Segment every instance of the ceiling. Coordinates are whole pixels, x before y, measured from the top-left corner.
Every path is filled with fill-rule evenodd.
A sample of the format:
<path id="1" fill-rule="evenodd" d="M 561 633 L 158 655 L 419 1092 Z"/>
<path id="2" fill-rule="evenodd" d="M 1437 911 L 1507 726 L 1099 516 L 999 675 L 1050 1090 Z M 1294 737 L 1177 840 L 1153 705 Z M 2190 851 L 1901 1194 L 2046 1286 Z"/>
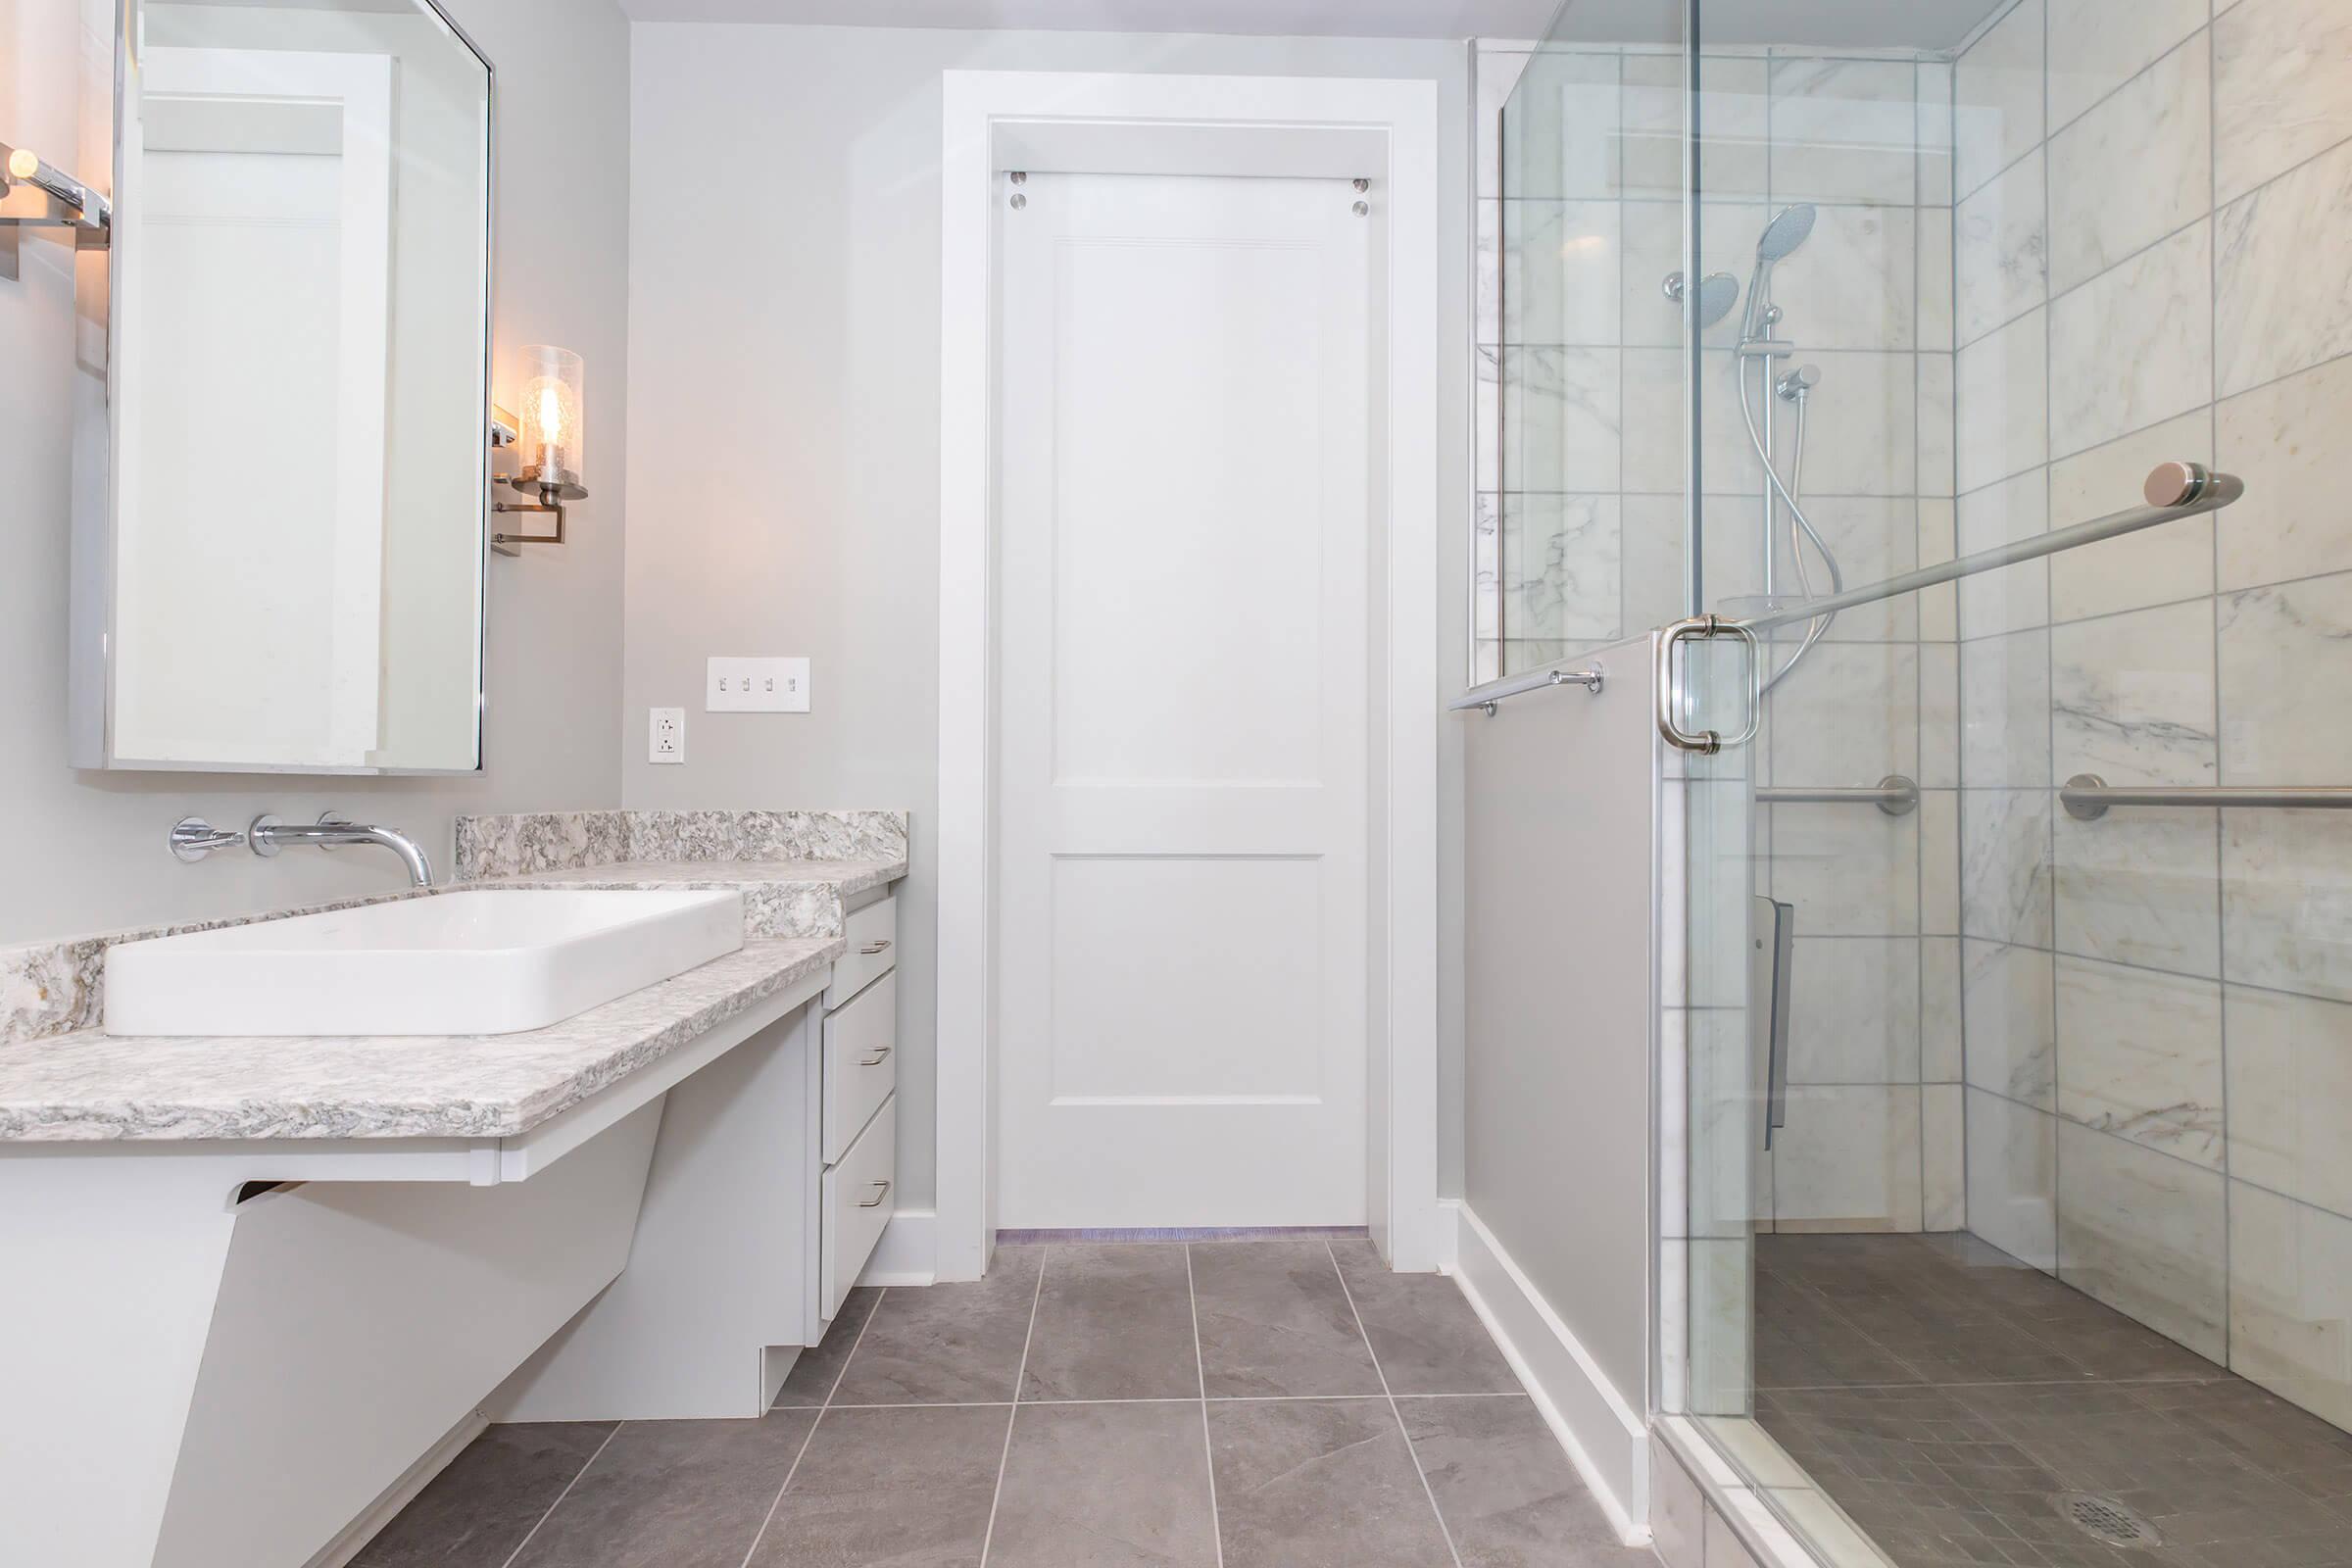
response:
<path id="1" fill-rule="evenodd" d="M 1525 39 L 1541 36 L 1558 0 L 620 0 L 632 19 L 651 22 L 736 22 L 921 27 L 1379 37 Z M 1701 26 L 1705 41 L 1720 44 L 1790 43 L 1821 47 L 1948 49 L 1966 37 L 1999 0 L 1705 0 Z M 1672 41 L 1671 19 L 1681 13 L 1680 0 L 1569 0 L 1562 36 L 1594 41 Z"/>

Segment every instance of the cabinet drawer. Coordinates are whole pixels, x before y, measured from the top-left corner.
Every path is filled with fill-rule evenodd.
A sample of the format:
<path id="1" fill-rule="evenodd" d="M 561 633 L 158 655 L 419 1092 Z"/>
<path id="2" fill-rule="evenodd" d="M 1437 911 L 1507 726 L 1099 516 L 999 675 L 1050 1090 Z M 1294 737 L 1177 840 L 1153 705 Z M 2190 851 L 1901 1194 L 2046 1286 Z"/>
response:
<path id="1" fill-rule="evenodd" d="M 895 1101 L 886 1102 L 839 1162 L 822 1174 L 819 1284 L 821 1316 L 828 1320 L 835 1316 L 895 1211 Z"/>
<path id="2" fill-rule="evenodd" d="M 877 1109 L 894 1093 L 896 1077 L 896 975 L 890 973 L 867 988 L 822 1022 L 823 1073 L 822 1162 L 828 1166 L 838 1161 Z"/>
<path id="3" fill-rule="evenodd" d="M 822 1001 L 827 1011 L 841 1006 L 874 979 L 892 968 L 896 961 L 896 901 L 892 896 L 848 913 L 845 923 L 847 953 L 834 963 L 832 978 Z"/>

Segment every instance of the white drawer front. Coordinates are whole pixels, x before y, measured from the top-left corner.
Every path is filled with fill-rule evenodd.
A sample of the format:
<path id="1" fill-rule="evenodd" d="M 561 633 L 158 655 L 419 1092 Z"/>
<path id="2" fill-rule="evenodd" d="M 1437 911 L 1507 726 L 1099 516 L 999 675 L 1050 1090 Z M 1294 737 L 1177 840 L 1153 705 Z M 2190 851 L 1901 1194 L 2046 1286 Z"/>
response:
<path id="1" fill-rule="evenodd" d="M 897 1060 L 896 1040 L 896 975 L 886 975 L 823 1020 L 823 1164 L 835 1164 L 895 1089 Z"/>
<path id="2" fill-rule="evenodd" d="M 896 900 L 892 896 L 848 913 L 845 923 L 847 953 L 835 962 L 832 978 L 823 999 L 826 1009 L 838 1008 L 875 978 L 891 969 L 897 961 Z"/>
<path id="3" fill-rule="evenodd" d="M 886 1102 L 838 1163 L 824 1172 L 822 1179 L 819 1287 L 822 1317 L 833 1319 L 895 1211 L 895 1102 Z"/>

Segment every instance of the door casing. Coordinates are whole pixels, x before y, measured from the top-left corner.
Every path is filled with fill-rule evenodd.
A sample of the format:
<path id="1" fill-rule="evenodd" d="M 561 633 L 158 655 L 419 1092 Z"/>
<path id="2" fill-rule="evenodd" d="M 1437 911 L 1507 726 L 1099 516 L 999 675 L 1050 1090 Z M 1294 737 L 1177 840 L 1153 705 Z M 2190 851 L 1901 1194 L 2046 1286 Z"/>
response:
<path id="1" fill-rule="evenodd" d="M 1368 177 L 1386 208 L 1388 248 L 1375 264 L 1384 301 L 1374 422 L 1378 450 L 1371 500 L 1386 523 L 1386 549 L 1373 564 L 1369 657 L 1381 673 L 1373 694 L 1367 1022 L 1367 1208 L 1374 1237 L 1396 1269 L 1424 1272 L 1446 1261 L 1446 1211 L 1438 1195 L 1438 761 L 1441 698 L 1438 640 L 1438 84 L 1432 80 L 954 71 L 943 73 L 937 1127 L 935 1209 L 901 1213 L 871 1271 L 895 1279 L 976 1279 L 985 1271 L 996 1232 L 997 1031 L 994 991 L 995 550 L 993 519 L 997 176 L 1003 172 L 1238 173 Z"/>

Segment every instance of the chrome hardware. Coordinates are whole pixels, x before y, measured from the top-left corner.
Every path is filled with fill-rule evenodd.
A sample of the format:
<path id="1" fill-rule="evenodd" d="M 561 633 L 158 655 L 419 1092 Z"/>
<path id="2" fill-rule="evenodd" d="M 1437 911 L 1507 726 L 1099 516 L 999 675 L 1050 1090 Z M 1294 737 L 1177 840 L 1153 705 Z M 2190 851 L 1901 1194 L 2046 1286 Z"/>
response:
<path id="1" fill-rule="evenodd" d="M 1769 631 L 1993 569 L 2046 557 L 2160 524 L 2228 508 L 2245 495 L 2244 481 L 2233 474 L 2211 471 L 2193 463 L 2167 463 L 2150 472 L 2146 493 L 2180 496 L 2176 503 L 2133 508 L 1821 599 L 1794 602 L 1788 609 L 1731 623 L 1753 632 Z"/>
<path id="2" fill-rule="evenodd" d="M 1578 670 L 1539 670 L 1485 683 L 1474 687 L 1448 704 L 1448 710 L 1459 711 L 1477 709 L 1494 717 L 1501 700 L 1527 693 L 1566 685 L 1580 685 L 1592 695 L 1598 695 L 1603 687 L 1605 672 L 1600 666 Z"/>
<path id="3" fill-rule="evenodd" d="M 1786 1127 L 1789 1014 L 1792 984 L 1794 906 L 1764 896 L 1755 896 L 1750 909 L 1757 934 L 1751 937 L 1750 996 L 1766 1002 L 1751 1014 L 1751 1030 L 1762 1033 L 1765 1057 L 1765 1109 L 1762 1145 L 1768 1151 L 1774 1146 L 1774 1132 Z"/>
<path id="4" fill-rule="evenodd" d="M 1351 211 L 1354 216 L 1362 217 L 1367 216 L 1370 210 L 1367 202 L 1359 199 L 1351 204 Z"/>
<path id="5" fill-rule="evenodd" d="M 1873 804 L 1886 815 L 1897 817 L 1909 814 L 1917 808 L 1920 798 L 1919 786 L 1907 776 L 1889 773 L 1874 787 L 1850 788 L 1763 787 L 1754 792 L 1757 804 Z"/>
<path id="6" fill-rule="evenodd" d="M 891 939 L 881 939 L 862 945 L 859 951 L 861 956 L 876 956 L 889 950 L 892 945 Z"/>
<path id="7" fill-rule="evenodd" d="M 243 845 L 248 837 L 243 831 L 216 829 L 201 817 L 187 816 L 174 823 L 169 835 L 170 852 L 178 859 L 187 863 L 198 862 L 214 851 Z"/>
<path id="8" fill-rule="evenodd" d="M 353 823 L 333 811 L 323 812 L 313 826 L 287 825 L 270 813 L 255 816 L 243 838 L 255 855 L 271 858 L 289 844 L 306 844 L 329 850 L 355 845 L 373 845 L 390 850 L 401 858 L 414 887 L 428 888 L 433 884 L 429 859 L 423 849 L 407 836 L 391 828 Z"/>
<path id="9" fill-rule="evenodd" d="M 1363 177 L 1356 177 L 1351 182 L 1352 188 L 1359 193 L 1367 192 L 1370 185 L 1370 179 Z"/>
<path id="10" fill-rule="evenodd" d="M 1026 195 L 1016 192 L 1009 199 L 1009 206 L 1015 210 L 1025 209 L 1027 202 Z"/>
<path id="11" fill-rule="evenodd" d="M 1657 640 L 1657 726 L 1663 739 L 1678 749 L 1707 755 L 1718 753 L 1727 745 L 1741 746 L 1754 739 L 1762 722 L 1763 651 L 1749 623 L 1723 620 L 1711 614 L 1677 621 L 1662 629 Z M 1748 675 L 1748 718 L 1741 732 L 1728 739 L 1713 730 L 1691 732 L 1682 729 L 1679 716 L 1688 707 L 1684 685 L 1677 679 L 1674 656 L 1677 646 L 1689 638 L 1733 635 L 1746 645 Z"/>
<path id="12" fill-rule="evenodd" d="M 1027 176 L 1027 172 L 1015 171 L 1008 173 L 1008 179 L 1010 183 L 1017 186 L 1025 183 Z"/>
<path id="13" fill-rule="evenodd" d="M 1775 395 L 1782 401 L 1794 402 L 1806 396 L 1819 382 L 1821 373 L 1818 366 L 1806 365 L 1783 373 L 1775 383 Z"/>
<path id="14" fill-rule="evenodd" d="M 2085 773 L 2069 778 L 2059 795 L 2068 814 L 2082 821 L 2098 820 L 2114 806 L 2255 808 L 2300 809 L 2352 809 L 2352 790 L 2332 787 L 2260 786 L 2170 787 L 2110 786 L 2098 775 Z"/>
<path id="15" fill-rule="evenodd" d="M 893 1185 L 891 1181 L 885 1180 L 869 1184 L 877 1189 L 875 1196 L 870 1200 L 858 1201 L 857 1207 L 867 1208 L 878 1206 L 888 1198 Z"/>
<path id="16" fill-rule="evenodd" d="M 868 1057 L 859 1059 L 856 1064 L 861 1067 L 869 1067 L 881 1065 L 891 1054 L 895 1048 L 887 1046 L 878 1049 L 874 1054 Z"/>
<path id="17" fill-rule="evenodd" d="M 0 229 L 12 233 L 25 227 L 69 229 L 75 249 L 106 249 L 111 243 L 111 204 L 109 199 L 25 150 L 0 143 Z"/>

